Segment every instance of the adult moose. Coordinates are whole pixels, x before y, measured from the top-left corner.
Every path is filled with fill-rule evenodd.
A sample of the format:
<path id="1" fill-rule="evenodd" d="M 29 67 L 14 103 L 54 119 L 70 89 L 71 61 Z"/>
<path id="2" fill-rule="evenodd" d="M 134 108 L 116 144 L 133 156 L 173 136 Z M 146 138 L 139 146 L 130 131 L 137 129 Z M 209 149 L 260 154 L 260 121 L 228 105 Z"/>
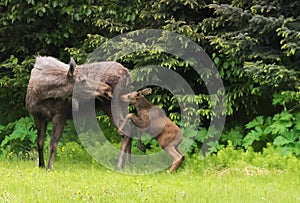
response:
<path id="1" fill-rule="evenodd" d="M 53 168 L 54 155 L 66 121 L 68 119 L 72 119 L 72 105 L 79 106 L 78 101 L 101 98 L 96 100 L 95 104 L 97 110 L 102 110 L 112 118 L 110 99 L 115 87 L 120 81 L 124 81 L 124 85 L 128 85 L 130 81 L 130 77 L 129 71 L 120 64 L 116 62 L 100 62 L 81 65 L 76 66 L 75 62 L 72 57 L 69 65 L 62 62 L 52 57 L 37 57 L 33 68 L 31 74 L 27 90 L 26 99 L 26 108 L 33 116 L 38 132 L 37 142 L 39 158 L 39 167 L 45 167 L 43 151 L 47 125 L 51 119 L 53 123 L 52 134 L 50 144 L 50 155 L 47 167 L 49 169 Z M 131 139 L 129 136 L 125 136 L 122 140 L 122 150 L 130 155 Z M 120 155 L 119 162 L 123 164 L 123 156 Z M 76 83 L 76 91 L 73 90 Z"/>

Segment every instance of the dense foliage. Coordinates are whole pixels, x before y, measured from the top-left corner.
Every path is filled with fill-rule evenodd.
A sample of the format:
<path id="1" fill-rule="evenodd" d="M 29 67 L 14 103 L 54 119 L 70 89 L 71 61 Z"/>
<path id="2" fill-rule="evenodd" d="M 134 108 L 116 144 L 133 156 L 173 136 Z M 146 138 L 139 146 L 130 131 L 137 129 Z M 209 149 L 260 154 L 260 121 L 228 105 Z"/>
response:
<path id="1" fill-rule="evenodd" d="M 0 128 L 0 137 L 1 147 L 8 147 L 25 152 L 34 147 L 36 131 L 25 108 L 24 101 L 29 75 L 36 55 L 50 55 L 67 62 L 70 56 L 74 57 L 78 63 L 86 62 L 88 55 L 104 42 L 120 34 L 139 29 L 152 28 L 172 31 L 183 35 L 199 44 L 213 60 L 221 76 L 226 90 L 227 112 L 228 117 L 224 134 L 218 143 L 211 143 L 211 151 L 215 151 L 231 142 L 234 147 L 247 149 L 250 145 L 259 152 L 267 143 L 271 143 L 299 156 L 299 112 L 300 93 L 299 76 L 300 54 L 300 4 L 295 0 L 282 1 L 278 0 L 240 0 L 191 0 L 187 1 L 179 0 L 140 1 L 136 0 L 127 1 L 107 0 L 102 1 L 94 0 L 45 0 L 5 0 L 0 3 Z M 200 76 L 195 73 L 190 65 L 183 62 L 180 58 L 154 50 L 146 52 L 137 52 L 120 58 L 112 55 L 112 60 L 117 60 L 131 69 L 153 64 L 163 66 L 175 71 L 187 80 L 196 94 L 196 97 L 184 97 L 184 101 L 198 104 L 199 110 L 195 113 L 202 124 L 199 130 L 192 127 L 186 129 L 186 137 L 183 147 L 188 146 L 187 151 L 192 153 L 200 149 L 206 134 L 207 124 L 212 115 L 211 108 L 212 104 Z M 155 103 L 163 107 L 172 120 L 179 121 L 178 103 L 174 96 L 164 89 L 156 88 L 150 98 Z M 126 47 L 126 41 L 119 43 L 120 48 Z M 136 78 L 142 80 L 147 78 Z"/>

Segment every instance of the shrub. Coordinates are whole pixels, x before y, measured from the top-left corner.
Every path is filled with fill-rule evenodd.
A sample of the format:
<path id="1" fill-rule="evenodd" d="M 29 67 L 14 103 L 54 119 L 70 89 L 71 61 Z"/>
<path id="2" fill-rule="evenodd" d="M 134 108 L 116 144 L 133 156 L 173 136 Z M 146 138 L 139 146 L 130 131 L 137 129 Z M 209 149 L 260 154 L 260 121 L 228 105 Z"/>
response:
<path id="1" fill-rule="evenodd" d="M 36 145 L 36 141 L 37 131 L 34 126 L 32 117 L 24 117 L 15 122 L 11 123 L 9 123 L 6 127 L 2 127 L 2 129 L 1 134 L 4 138 L 1 143 L 1 154 L 5 156 L 11 155 L 14 154 L 22 158 L 29 158 L 29 154 L 34 155 L 31 153 Z"/>
<path id="2" fill-rule="evenodd" d="M 246 128 L 251 131 L 247 133 L 243 140 L 243 145 L 246 149 L 249 145 L 250 146 L 257 148 L 257 143 L 260 142 L 262 146 L 266 146 L 267 143 L 272 143 L 276 147 L 281 148 L 284 154 L 292 153 L 299 157 L 300 153 L 300 113 L 291 113 L 287 111 L 283 111 L 280 113 L 276 114 L 272 117 L 264 117 L 260 116 L 256 118 L 252 121 L 247 124 Z M 257 150 L 259 151 L 263 148 L 261 147 Z"/>

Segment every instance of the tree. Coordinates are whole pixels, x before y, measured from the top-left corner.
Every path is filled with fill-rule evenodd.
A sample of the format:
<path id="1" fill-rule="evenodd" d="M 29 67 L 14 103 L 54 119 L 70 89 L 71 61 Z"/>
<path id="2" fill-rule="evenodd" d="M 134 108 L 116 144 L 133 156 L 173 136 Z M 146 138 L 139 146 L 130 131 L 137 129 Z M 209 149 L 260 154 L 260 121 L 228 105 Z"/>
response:
<path id="1" fill-rule="evenodd" d="M 298 78 L 299 70 L 299 6 L 297 1 L 290 0 L 286 1 L 274 0 L 263 1 L 209 0 L 166 0 L 142 2 L 138 0 L 125 1 L 69 0 L 34 1 L 32 0 L 18 1 L 7 0 L 0 3 L 0 51 L 1 85 L 0 110 L 2 116 L 0 123 L 6 123 L 27 114 L 24 108 L 24 98 L 30 71 L 36 55 L 52 55 L 64 61 L 68 61 L 71 54 L 79 63 L 84 63 L 88 54 L 105 41 L 122 33 L 145 28 L 155 28 L 177 32 L 198 43 L 212 58 L 220 73 L 226 89 L 227 107 L 227 114 L 236 119 L 243 119 L 245 112 L 249 115 L 262 114 L 271 114 L 276 110 L 272 106 L 272 102 L 288 109 L 298 108 L 300 99 Z M 195 102 L 201 108 L 197 114 L 202 121 L 209 120 L 211 115 L 211 105 L 205 86 L 198 75 L 194 73 L 190 65 L 185 63 L 180 59 L 164 53 L 150 52 L 140 53 L 117 59 L 132 69 L 149 64 L 155 64 L 164 66 L 174 70 L 187 79 L 197 95 L 197 98 L 185 97 L 186 101 Z M 169 107 L 168 112 L 174 120 L 178 119 L 178 107 L 173 95 L 162 89 L 154 89 L 157 96 L 152 99 L 157 103 Z"/>
<path id="2" fill-rule="evenodd" d="M 273 96 L 285 94 L 294 95 L 298 94 L 299 62 L 299 39 L 300 35 L 299 30 L 300 26 L 299 17 L 299 5 L 294 1 L 280 1 L 276 0 L 268 1 L 249 1 L 237 1 L 225 2 L 228 4 L 212 4 L 208 6 L 214 10 L 214 17 L 208 18 L 201 22 L 206 38 L 214 49 L 213 57 L 221 72 L 226 85 L 227 91 L 228 103 L 232 112 L 241 108 L 245 111 L 251 114 L 271 111 Z M 282 104 L 288 101 L 292 101 L 291 97 L 280 98 L 283 100 L 274 100 L 274 104 Z M 261 105 L 268 111 L 262 111 Z"/>
<path id="3" fill-rule="evenodd" d="M 25 96 L 30 73 L 34 62 L 34 56 L 39 55 L 48 55 L 56 57 L 64 61 L 68 61 L 70 56 L 75 56 L 78 63 L 83 63 L 85 59 L 85 52 L 94 48 L 106 38 L 112 37 L 133 27 L 134 16 L 131 12 L 135 7 L 136 2 L 132 1 L 125 5 L 119 5 L 117 1 L 105 1 L 83 0 L 79 1 L 71 0 L 56 1 L 58 0 L 42 1 L 27 0 L 23 1 L 8 0 L 0 2 L 0 67 L 1 71 L 0 80 L 0 110 L 1 116 L 0 123 L 7 123 L 27 114 L 24 103 Z M 78 50 L 83 44 L 88 49 Z M 93 44 L 90 43 L 92 38 Z"/>

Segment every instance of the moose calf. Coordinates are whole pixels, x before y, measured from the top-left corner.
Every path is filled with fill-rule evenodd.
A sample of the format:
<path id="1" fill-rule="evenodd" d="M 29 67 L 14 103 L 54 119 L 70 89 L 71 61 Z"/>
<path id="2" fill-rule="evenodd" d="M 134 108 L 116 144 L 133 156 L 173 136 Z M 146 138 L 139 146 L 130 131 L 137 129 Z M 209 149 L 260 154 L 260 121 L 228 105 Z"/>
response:
<path id="1" fill-rule="evenodd" d="M 130 118 L 136 126 L 140 128 L 145 132 L 149 134 L 157 140 L 161 147 L 163 149 L 173 158 L 173 162 L 169 172 L 175 171 L 182 163 L 184 159 L 184 155 L 178 150 L 178 146 L 182 141 L 182 134 L 179 127 L 170 120 L 159 107 L 155 106 L 146 99 L 144 95 L 151 93 L 151 88 L 147 88 L 137 92 L 132 92 L 125 95 L 121 96 L 121 100 L 135 106 L 137 112 L 137 116 L 132 113 L 128 114 L 118 130 L 119 134 L 124 134 L 123 129 Z M 139 139 L 139 147 L 142 151 L 140 143 L 140 136 Z"/>

